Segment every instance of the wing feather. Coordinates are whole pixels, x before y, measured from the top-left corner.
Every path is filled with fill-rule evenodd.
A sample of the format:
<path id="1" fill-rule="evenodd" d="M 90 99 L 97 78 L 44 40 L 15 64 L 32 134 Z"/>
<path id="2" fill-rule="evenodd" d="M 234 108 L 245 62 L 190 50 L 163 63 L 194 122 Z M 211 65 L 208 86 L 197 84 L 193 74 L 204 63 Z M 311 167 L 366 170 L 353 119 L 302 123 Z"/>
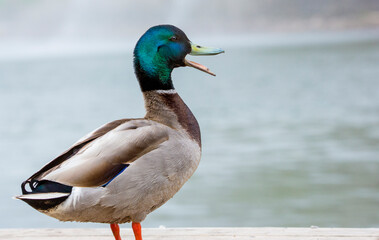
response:
<path id="1" fill-rule="evenodd" d="M 49 163 L 31 177 L 29 180 L 48 180 L 58 182 L 69 186 L 90 187 L 100 186 L 106 183 L 119 173 L 123 169 L 125 165 L 131 163 L 146 153 L 158 148 L 160 144 L 168 139 L 168 132 L 166 128 L 155 122 L 144 119 L 135 119 L 131 120 L 119 120 L 106 125 L 93 132 L 86 138 L 79 141 L 67 151 Z"/>
<path id="2" fill-rule="evenodd" d="M 44 166 L 38 171 L 31 176 L 27 181 L 29 181 L 33 179 L 38 180 L 61 165 L 62 163 L 78 153 L 80 149 L 82 149 L 85 145 L 99 137 L 100 137 L 110 131 L 122 124 L 128 121 L 135 120 L 133 119 L 119 119 L 121 120 L 116 120 L 106 124 L 97 129 L 83 137 L 67 150 Z"/>

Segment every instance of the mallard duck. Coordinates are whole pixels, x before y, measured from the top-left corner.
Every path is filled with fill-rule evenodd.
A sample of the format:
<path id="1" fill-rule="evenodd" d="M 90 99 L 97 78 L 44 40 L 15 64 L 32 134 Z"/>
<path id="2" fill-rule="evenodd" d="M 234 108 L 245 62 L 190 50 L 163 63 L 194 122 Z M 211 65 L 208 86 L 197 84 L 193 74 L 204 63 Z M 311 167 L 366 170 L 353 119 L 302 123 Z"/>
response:
<path id="1" fill-rule="evenodd" d="M 185 55 L 212 55 L 223 53 L 223 49 L 202 47 L 191 42 L 183 31 L 173 25 L 160 25 L 149 28 L 138 41 L 134 50 L 134 68 L 144 98 L 146 113 L 145 118 L 122 119 L 105 124 L 82 138 L 62 154 L 44 166 L 21 184 L 22 195 L 17 197 L 42 213 L 63 221 L 109 223 L 115 239 L 121 240 L 118 223 L 132 222 L 132 227 L 136 240 L 142 240 L 140 224 L 148 214 L 162 205 L 171 198 L 193 174 L 198 166 L 201 156 L 201 139 L 199 125 L 191 111 L 183 101 L 174 88 L 171 76 L 173 69 L 177 67 L 189 66 L 213 75 L 205 66 L 185 59 Z"/>

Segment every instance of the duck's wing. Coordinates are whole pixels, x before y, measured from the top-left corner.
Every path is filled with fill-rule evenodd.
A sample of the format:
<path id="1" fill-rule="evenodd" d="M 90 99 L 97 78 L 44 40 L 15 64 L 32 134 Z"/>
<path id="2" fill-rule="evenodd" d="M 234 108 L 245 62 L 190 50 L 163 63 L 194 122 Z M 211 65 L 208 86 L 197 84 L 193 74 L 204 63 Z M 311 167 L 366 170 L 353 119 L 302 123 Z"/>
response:
<path id="1" fill-rule="evenodd" d="M 160 144 L 168 139 L 168 133 L 166 128 L 156 122 L 144 119 L 124 119 L 109 123 L 101 127 L 80 140 L 64 153 L 46 165 L 40 170 L 30 177 L 25 183 L 29 183 L 32 189 L 33 182 L 38 182 L 46 180 L 70 186 L 87 187 L 94 187 L 103 185 L 112 179 L 129 164 L 148 152 L 159 147 Z"/>

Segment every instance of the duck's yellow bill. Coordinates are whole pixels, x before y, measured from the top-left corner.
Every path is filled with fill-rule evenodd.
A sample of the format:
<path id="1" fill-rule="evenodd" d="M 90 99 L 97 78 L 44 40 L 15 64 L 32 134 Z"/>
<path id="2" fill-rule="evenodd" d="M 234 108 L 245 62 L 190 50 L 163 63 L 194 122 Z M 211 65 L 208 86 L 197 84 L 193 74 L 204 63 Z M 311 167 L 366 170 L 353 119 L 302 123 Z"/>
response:
<path id="1" fill-rule="evenodd" d="M 226 52 L 220 48 L 204 47 L 191 43 L 191 52 L 188 54 L 197 56 L 198 55 L 215 55 Z M 215 76 L 217 76 L 208 69 L 210 68 L 205 67 L 205 66 L 195 62 L 184 59 L 185 65 L 188 66 L 193 67 L 197 69 L 207 73 L 211 75 Z"/>
<path id="2" fill-rule="evenodd" d="M 216 55 L 222 53 L 226 52 L 225 51 L 219 48 L 207 47 L 205 47 L 191 43 L 191 47 L 192 51 L 188 54 L 193 55 Z"/>

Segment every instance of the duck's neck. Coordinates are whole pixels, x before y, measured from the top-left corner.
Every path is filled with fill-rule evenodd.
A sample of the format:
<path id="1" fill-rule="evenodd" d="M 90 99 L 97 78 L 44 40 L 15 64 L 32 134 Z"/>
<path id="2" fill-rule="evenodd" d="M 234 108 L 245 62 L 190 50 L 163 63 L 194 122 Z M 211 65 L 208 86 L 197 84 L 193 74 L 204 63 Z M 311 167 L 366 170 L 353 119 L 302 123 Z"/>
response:
<path id="1" fill-rule="evenodd" d="M 153 64 L 149 61 L 145 60 L 144 62 L 142 57 L 141 59 L 135 56 L 134 63 L 135 73 L 139 82 L 141 90 L 144 92 L 146 91 L 159 90 L 157 89 L 167 90 L 174 89 L 173 82 L 172 84 L 171 74 L 174 68 L 166 66 L 164 62 L 160 61 Z"/>
<path id="2" fill-rule="evenodd" d="M 168 126 L 172 128 L 185 130 L 191 137 L 193 139 L 201 146 L 201 139 L 199 126 L 197 121 L 191 111 L 184 102 L 174 89 L 168 90 L 159 90 L 145 91 L 143 92 L 145 104 L 146 112 L 145 119 L 153 120 Z"/>

